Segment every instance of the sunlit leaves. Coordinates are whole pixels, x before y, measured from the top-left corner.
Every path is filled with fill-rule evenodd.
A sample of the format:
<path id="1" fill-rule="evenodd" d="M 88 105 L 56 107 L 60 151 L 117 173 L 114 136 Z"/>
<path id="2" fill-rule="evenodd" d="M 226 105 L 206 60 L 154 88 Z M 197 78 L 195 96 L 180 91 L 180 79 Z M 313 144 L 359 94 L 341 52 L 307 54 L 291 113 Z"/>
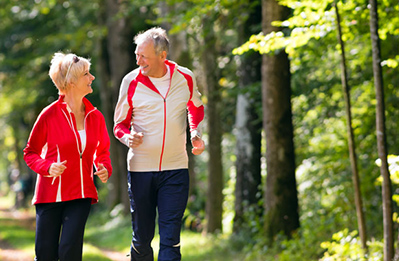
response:
<path id="1" fill-rule="evenodd" d="M 395 59 L 388 59 L 384 61 L 383 61 L 381 65 L 384 66 L 386 66 L 392 68 L 397 68 L 399 64 L 399 56 L 396 56 Z"/>
<path id="2" fill-rule="evenodd" d="M 279 3 L 292 9 L 293 15 L 288 19 L 284 21 L 274 21 L 272 24 L 277 27 L 284 28 L 285 36 L 272 32 L 266 35 L 260 34 L 252 36 L 245 44 L 233 50 L 233 54 L 240 55 L 249 50 L 253 50 L 258 51 L 263 54 L 273 52 L 282 48 L 286 48 L 287 53 L 292 56 L 297 49 L 307 44 L 312 39 L 320 39 L 332 32 L 336 35 L 336 18 L 333 0 L 325 1 L 311 0 L 301 1 L 283 0 Z M 344 3 L 337 1 L 338 7 L 344 18 L 342 20 L 342 37 L 345 42 L 354 38 L 354 34 L 358 28 L 353 32 L 354 26 L 367 22 L 368 16 L 368 12 L 367 5 L 363 5 L 357 1 L 349 0 Z M 388 29 L 384 31 L 392 32 L 394 28 L 399 28 L 394 26 L 392 29 Z"/>
<path id="3" fill-rule="evenodd" d="M 233 54 L 238 54 L 240 55 L 251 49 L 260 52 L 261 54 L 273 52 L 280 49 L 285 48 L 288 54 L 292 55 L 295 50 L 296 49 L 307 44 L 309 40 L 313 38 L 318 39 L 324 36 L 334 29 L 334 13 L 331 9 L 330 1 L 288 1 L 284 1 L 280 1 L 280 3 L 294 9 L 293 10 L 293 15 L 285 21 L 275 21 L 271 24 L 276 27 L 287 28 L 291 31 L 289 34 L 284 36 L 282 32 L 272 32 L 266 35 L 260 34 L 253 36 L 243 45 L 233 50 Z"/>
<path id="4" fill-rule="evenodd" d="M 353 261 L 382 260 L 383 254 L 383 248 L 382 243 L 378 242 L 370 242 L 368 246 L 369 248 L 367 254 L 362 248 L 360 239 L 356 230 L 351 232 L 347 229 L 343 230 L 333 234 L 331 241 L 322 242 L 321 247 L 326 250 L 323 257 L 319 260 L 323 261 L 338 260 Z"/>
<path id="5" fill-rule="evenodd" d="M 388 159 L 389 171 L 391 175 L 391 180 L 393 184 L 395 184 L 399 185 L 399 156 L 395 155 L 388 155 Z M 378 159 L 374 162 L 380 167 L 381 165 L 381 161 L 382 160 Z M 382 177 L 378 177 L 378 182 L 382 182 Z"/>
<path id="6" fill-rule="evenodd" d="M 261 33 L 257 35 L 254 35 L 249 39 L 250 40 L 240 47 L 233 50 L 233 54 L 238 54 L 240 55 L 250 50 L 253 50 L 258 52 L 262 54 L 271 52 L 272 51 L 276 49 L 280 49 L 286 46 L 286 40 L 282 32 L 273 32 L 265 36 Z"/>

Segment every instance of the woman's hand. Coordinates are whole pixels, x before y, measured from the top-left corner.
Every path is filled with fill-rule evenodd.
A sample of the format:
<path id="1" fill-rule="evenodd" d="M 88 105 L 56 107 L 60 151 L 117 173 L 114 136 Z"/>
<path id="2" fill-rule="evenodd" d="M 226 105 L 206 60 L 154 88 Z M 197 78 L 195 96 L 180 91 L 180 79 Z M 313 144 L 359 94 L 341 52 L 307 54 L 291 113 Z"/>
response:
<path id="1" fill-rule="evenodd" d="M 66 160 L 62 162 L 55 162 L 51 164 L 48 172 L 50 177 L 55 177 L 53 178 L 60 176 L 64 171 L 67 167 L 66 166 L 67 161 Z"/>
<path id="2" fill-rule="evenodd" d="M 93 174 L 96 175 L 97 175 L 103 183 L 106 183 L 108 179 L 109 178 L 107 169 L 105 168 L 103 164 L 99 163 L 98 166 L 98 170 Z"/>

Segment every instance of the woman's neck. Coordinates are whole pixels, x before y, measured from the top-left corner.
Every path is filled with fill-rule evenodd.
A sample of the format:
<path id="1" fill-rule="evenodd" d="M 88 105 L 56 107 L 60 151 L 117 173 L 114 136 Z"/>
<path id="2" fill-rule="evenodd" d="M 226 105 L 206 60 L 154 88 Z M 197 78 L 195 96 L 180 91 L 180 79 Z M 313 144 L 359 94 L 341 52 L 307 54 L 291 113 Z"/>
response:
<path id="1" fill-rule="evenodd" d="M 72 112 L 76 114 L 81 113 L 85 111 L 85 109 L 83 101 L 83 97 L 65 94 L 65 96 L 64 100 L 68 105 L 72 111 Z"/>

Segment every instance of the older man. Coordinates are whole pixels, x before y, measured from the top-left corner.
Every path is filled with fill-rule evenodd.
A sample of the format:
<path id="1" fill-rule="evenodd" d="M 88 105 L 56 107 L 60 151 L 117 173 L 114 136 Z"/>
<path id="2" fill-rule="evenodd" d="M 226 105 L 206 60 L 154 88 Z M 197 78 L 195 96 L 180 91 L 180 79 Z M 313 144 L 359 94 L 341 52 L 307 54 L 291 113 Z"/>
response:
<path id="1" fill-rule="evenodd" d="M 114 134 L 122 143 L 130 148 L 127 156 L 128 170 L 128 188 L 131 206 L 132 228 L 131 260 L 153 260 L 153 251 L 151 247 L 151 242 L 154 236 L 156 213 L 158 207 L 158 220 L 160 239 L 159 261 L 172 260 L 181 260 L 180 245 L 180 239 L 181 221 L 187 204 L 189 183 L 188 160 L 186 149 L 186 122 L 188 117 L 193 148 L 192 153 L 198 156 L 206 149 L 198 127 L 204 116 L 204 108 L 197 89 L 195 77 L 189 69 L 182 67 L 167 59 L 169 47 L 169 41 L 165 31 L 161 28 L 153 28 L 135 36 L 136 53 L 136 62 L 139 67 L 126 75 L 121 84 L 119 97 L 114 116 Z"/>

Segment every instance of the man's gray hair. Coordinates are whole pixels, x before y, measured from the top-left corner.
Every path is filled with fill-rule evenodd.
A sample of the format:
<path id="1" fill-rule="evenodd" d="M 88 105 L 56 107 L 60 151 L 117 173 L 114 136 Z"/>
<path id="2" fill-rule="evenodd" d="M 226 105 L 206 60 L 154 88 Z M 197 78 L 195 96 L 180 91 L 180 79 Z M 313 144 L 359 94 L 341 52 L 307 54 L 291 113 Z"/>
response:
<path id="1" fill-rule="evenodd" d="M 137 45 L 148 41 L 152 41 L 153 42 L 156 54 L 160 54 L 162 51 L 166 51 L 166 53 L 169 53 L 169 40 L 165 30 L 163 28 L 159 27 L 153 27 L 153 28 L 146 30 L 148 31 L 141 32 L 134 37 L 134 43 Z"/>

